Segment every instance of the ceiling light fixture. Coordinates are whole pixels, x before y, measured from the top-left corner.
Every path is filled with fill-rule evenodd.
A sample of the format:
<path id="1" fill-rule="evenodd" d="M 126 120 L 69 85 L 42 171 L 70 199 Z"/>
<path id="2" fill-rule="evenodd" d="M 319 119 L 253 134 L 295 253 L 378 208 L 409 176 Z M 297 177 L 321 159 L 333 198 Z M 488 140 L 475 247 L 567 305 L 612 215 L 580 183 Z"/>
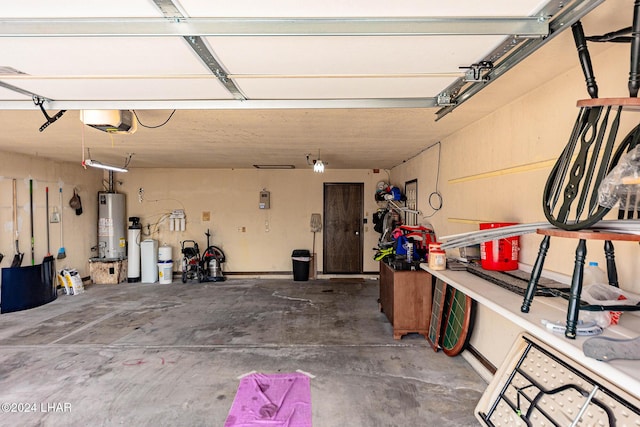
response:
<path id="1" fill-rule="evenodd" d="M 127 167 L 131 159 L 133 154 L 130 153 L 123 167 L 120 167 L 107 164 L 88 158 L 84 159 L 82 163 L 83 166 L 90 166 L 90 167 L 102 169 L 115 172 L 119 172 L 124 173 L 128 172 Z M 91 156 L 88 149 L 88 156 Z"/>
<path id="2" fill-rule="evenodd" d="M 312 154 L 307 154 L 306 157 L 308 166 L 309 165 L 313 165 L 313 168 L 314 172 L 319 173 L 324 173 L 326 163 L 321 160 L 320 157 L 320 150 L 318 150 L 318 158 L 316 159 L 311 159 Z"/>
<path id="3" fill-rule="evenodd" d="M 101 163 L 101 162 L 89 159 L 86 159 L 84 162 L 85 165 L 93 167 L 107 170 L 117 172 L 128 172 L 128 169 Z"/>
<path id="4" fill-rule="evenodd" d="M 259 169 L 295 169 L 295 166 L 293 165 L 281 164 L 283 165 L 269 164 L 254 164 L 253 167 Z"/>

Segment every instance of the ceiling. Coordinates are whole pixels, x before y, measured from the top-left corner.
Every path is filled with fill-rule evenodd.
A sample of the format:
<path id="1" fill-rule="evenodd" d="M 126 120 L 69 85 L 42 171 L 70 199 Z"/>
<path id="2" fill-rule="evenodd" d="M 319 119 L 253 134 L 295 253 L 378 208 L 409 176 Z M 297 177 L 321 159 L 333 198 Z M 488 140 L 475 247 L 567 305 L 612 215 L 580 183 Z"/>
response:
<path id="1" fill-rule="evenodd" d="M 128 153 L 134 153 L 130 167 L 251 168 L 255 165 L 288 165 L 308 169 L 306 154 L 322 158 L 330 168 L 387 169 L 402 163 L 427 147 L 566 70 L 578 65 L 570 33 L 560 31 L 581 17 L 588 32 L 609 32 L 631 24 L 632 0 L 624 0 L 628 13 L 620 13 L 620 1 L 586 0 L 503 0 L 446 2 L 431 0 L 384 1 L 380 0 L 326 0 L 318 4 L 291 0 L 237 0 L 233 2 L 202 0 L 111 0 L 107 2 L 23 0 L 2 6 L 0 18 L 0 150 L 80 163 L 89 148 L 92 158 L 111 164 L 124 163 Z M 114 109 L 135 111 L 140 124 L 134 134 L 110 134 L 82 125 L 79 110 Z M 54 122 L 53 117 L 61 110 L 67 111 Z M 52 123 L 42 131 L 38 129 L 47 121 Z"/>

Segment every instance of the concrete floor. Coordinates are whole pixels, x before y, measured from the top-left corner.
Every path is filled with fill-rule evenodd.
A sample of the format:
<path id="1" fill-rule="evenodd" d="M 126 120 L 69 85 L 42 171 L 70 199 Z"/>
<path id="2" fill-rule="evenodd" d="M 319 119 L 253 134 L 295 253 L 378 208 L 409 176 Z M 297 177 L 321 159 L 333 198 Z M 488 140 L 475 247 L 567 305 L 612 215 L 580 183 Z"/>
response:
<path id="1" fill-rule="evenodd" d="M 327 279 L 304 282 L 274 279 L 230 279 L 223 283 L 198 283 L 93 285 L 86 288 L 86 293 L 76 296 L 59 296 L 57 300 L 40 308 L 0 315 L 0 402 L 3 409 L 23 410 L 29 413 L 0 413 L 0 426 L 223 426 L 237 390 L 239 376 L 251 371 L 267 373 L 305 371 L 315 376 L 311 381 L 313 427 L 334 426 L 476 426 L 473 409 L 487 385 L 462 358 L 435 353 L 421 335 L 409 335 L 398 341 L 393 340 L 391 326 L 378 307 L 378 280 Z"/>

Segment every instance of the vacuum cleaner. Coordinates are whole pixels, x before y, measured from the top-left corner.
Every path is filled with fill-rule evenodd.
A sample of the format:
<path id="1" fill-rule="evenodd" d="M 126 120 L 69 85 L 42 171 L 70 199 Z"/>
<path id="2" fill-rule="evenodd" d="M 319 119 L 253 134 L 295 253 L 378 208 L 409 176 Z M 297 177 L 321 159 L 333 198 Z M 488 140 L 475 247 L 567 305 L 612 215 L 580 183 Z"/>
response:
<path id="1" fill-rule="evenodd" d="M 226 260 L 224 252 L 218 247 L 214 245 L 210 245 L 210 238 L 211 234 L 208 228 L 206 234 L 207 238 L 207 248 L 204 252 L 201 259 L 201 269 L 203 273 L 203 282 L 214 282 L 223 281 L 226 279 L 223 273 L 222 265 Z"/>

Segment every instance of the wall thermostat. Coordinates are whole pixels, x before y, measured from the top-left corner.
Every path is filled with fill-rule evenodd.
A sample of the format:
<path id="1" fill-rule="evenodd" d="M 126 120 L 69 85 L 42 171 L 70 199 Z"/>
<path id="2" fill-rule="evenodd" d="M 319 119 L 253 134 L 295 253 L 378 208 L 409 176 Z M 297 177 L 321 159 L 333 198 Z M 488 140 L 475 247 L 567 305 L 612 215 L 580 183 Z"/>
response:
<path id="1" fill-rule="evenodd" d="M 259 208 L 262 209 L 269 209 L 270 207 L 270 192 L 268 191 L 261 191 L 259 197 Z"/>

